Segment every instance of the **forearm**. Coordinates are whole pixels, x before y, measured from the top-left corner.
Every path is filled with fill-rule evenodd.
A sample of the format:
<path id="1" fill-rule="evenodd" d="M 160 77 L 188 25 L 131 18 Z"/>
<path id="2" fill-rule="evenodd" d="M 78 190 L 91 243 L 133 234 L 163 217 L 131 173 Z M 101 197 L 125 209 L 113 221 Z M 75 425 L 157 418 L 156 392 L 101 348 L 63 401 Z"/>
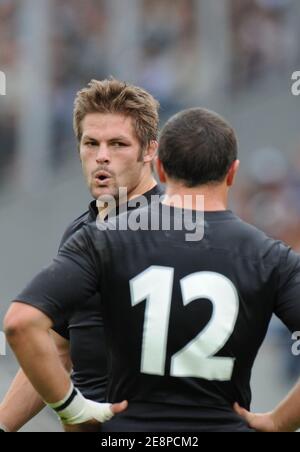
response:
<path id="1" fill-rule="evenodd" d="M 300 428 L 300 382 L 295 387 L 290 393 L 278 406 L 271 414 L 277 427 L 279 431 L 284 432 L 294 432 Z"/>
<path id="2" fill-rule="evenodd" d="M 64 398 L 70 387 L 71 383 L 70 378 L 63 366 L 60 360 L 56 347 L 47 330 L 45 330 L 33 327 L 29 327 L 17 332 L 11 331 L 7 331 L 7 338 L 20 364 L 33 386 L 43 399 L 49 403 L 54 403 Z"/>
<path id="3" fill-rule="evenodd" d="M 40 412 L 44 408 L 45 404 L 24 373 L 22 369 L 20 369 L 12 383 L 0 406 L 0 424 L 4 425 L 10 432 L 16 432 L 23 426 Z M 72 367 L 69 351 L 69 342 L 51 330 L 51 335 L 55 343 L 61 362 L 68 372 L 70 372 Z"/>
<path id="4" fill-rule="evenodd" d="M 3 401 L 0 405 L 0 423 L 6 426 L 10 432 L 17 432 L 19 429 L 36 415 L 44 408 L 45 404 L 28 379 L 22 370 L 20 369 L 12 383 Z"/>
<path id="5" fill-rule="evenodd" d="M 56 411 L 63 423 L 71 425 L 97 422 L 102 423 L 111 419 L 114 415 L 123 411 L 127 408 L 127 401 L 118 404 L 98 403 L 85 399 L 81 393 L 73 387 L 70 377 L 61 362 L 57 348 L 49 332 L 52 326 L 52 321 L 38 309 L 15 301 L 12 305 L 5 316 L 4 325 L 7 339 L 25 373 L 40 396 L 52 408 Z"/>

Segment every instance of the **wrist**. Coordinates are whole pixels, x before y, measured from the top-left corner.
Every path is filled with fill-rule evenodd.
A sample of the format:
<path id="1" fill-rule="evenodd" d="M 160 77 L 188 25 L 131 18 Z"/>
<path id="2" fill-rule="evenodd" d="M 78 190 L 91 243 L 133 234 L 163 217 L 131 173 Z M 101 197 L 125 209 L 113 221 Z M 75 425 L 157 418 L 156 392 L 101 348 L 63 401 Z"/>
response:
<path id="1" fill-rule="evenodd" d="M 109 420 L 114 416 L 110 408 L 111 404 L 93 402 L 84 398 L 84 397 L 72 384 L 66 396 L 61 401 L 54 403 L 48 403 L 47 405 L 53 409 L 59 417 L 64 425 L 75 425 L 84 423 L 92 420 L 96 420 L 101 423 Z"/>
<path id="2" fill-rule="evenodd" d="M 73 384 L 71 384 L 70 388 L 63 399 L 57 402 L 53 403 L 47 403 L 48 406 L 54 410 L 59 417 L 63 423 L 72 424 L 73 420 L 81 413 L 84 404 L 82 399 L 83 397 L 79 391 L 75 388 Z"/>

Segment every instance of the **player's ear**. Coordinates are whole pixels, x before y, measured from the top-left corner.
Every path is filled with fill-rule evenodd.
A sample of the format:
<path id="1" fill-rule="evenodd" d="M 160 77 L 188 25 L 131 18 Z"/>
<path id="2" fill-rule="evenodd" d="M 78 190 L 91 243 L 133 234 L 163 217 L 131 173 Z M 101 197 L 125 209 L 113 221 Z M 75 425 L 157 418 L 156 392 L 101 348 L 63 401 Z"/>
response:
<path id="1" fill-rule="evenodd" d="M 82 160 L 81 145 L 82 139 L 81 141 L 81 137 L 80 140 L 77 141 L 77 147 L 78 153 L 80 160 L 81 162 Z"/>
<path id="2" fill-rule="evenodd" d="M 144 159 L 144 163 L 148 163 L 153 162 L 154 159 L 156 155 L 158 147 L 158 142 L 154 140 L 152 140 L 149 145 L 146 151 L 145 152 L 143 159 Z"/>
<path id="3" fill-rule="evenodd" d="M 81 162 L 82 159 L 81 154 L 81 152 L 80 143 L 78 143 L 77 146 L 78 154 Z"/>
<path id="4" fill-rule="evenodd" d="M 235 160 L 232 164 L 229 170 L 227 177 L 227 186 L 229 187 L 233 186 L 240 164 L 240 162 L 239 160 Z"/>
<path id="5" fill-rule="evenodd" d="M 165 170 L 164 170 L 162 162 L 160 161 L 158 157 L 156 157 L 155 160 L 157 173 L 159 177 L 160 182 L 164 184 L 167 182 Z"/>

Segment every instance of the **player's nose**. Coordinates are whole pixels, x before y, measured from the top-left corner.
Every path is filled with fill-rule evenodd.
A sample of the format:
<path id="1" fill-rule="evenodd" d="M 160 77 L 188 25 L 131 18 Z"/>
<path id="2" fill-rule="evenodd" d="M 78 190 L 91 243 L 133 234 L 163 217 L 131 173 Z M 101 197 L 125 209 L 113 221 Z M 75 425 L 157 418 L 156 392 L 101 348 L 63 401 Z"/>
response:
<path id="1" fill-rule="evenodd" d="M 97 163 L 100 164 L 106 163 L 106 164 L 110 162 L 110 155 L 108 147 L 104 144 L 101 144 L 98 149 L 97 151 L 96 158 Z"/>

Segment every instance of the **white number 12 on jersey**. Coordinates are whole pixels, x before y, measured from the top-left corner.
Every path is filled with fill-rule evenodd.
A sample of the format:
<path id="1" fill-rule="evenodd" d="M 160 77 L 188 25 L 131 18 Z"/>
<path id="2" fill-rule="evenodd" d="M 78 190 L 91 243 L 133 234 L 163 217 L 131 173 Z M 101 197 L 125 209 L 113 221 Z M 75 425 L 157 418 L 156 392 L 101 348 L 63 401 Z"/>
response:
<path id="1" fill-rule="evenodd" d="M 189 343 L 172 357 L 170 375 L 174 377 L 187 377 L 202 378 L 208 380 L 227 381 L 231 380 L 234 364 L 234 358 L 220 357 L 215 356 L 226 344 L 233 332 L 237 319 L 239 308 L 239 299 L 236 288 L 230 280 L 221 274 L 210 272 L 198 272 L 185 277 L 180 281 L 184 306 L 198 299 L 209 299 L 213 305 L 213 315 L 207 326 Z M 153 266 L 130 281 L 132 307 L 146 300 L 141 363 L 141 372 L 146 374 L 159 375 L 165 375 L 166 354 L 174 277 L 174 268 Z"/>

